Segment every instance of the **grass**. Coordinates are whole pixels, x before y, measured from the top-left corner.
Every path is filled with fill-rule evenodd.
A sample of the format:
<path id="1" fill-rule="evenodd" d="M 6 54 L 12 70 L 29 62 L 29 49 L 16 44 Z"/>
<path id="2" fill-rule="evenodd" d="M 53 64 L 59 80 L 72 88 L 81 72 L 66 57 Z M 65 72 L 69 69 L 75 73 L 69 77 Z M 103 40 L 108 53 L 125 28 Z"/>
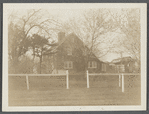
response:
<path id="1" fill-rule="evenodd" d="M 9 77 L 9 94 L 8 96 L 9 106 L 83 106 L 112 105 L 140 105 L 141 101 L 141 91 L 140 76 L 132 77 L 134 76 L 125 76 L 125 91 L 123 94 L 120 86 L 119 88 L 118 76 L 98 76 L 90 77 L 90 88 L 87 88 L 86 82 L 86 78 L 77 76 L 70 76 L 69 79 L 69 89 L 66 89 L 66 81 L 65 77 L 29 77 L 30 90 L 27 90 L 26 85 L 26 78 L 24 77 Z"/>

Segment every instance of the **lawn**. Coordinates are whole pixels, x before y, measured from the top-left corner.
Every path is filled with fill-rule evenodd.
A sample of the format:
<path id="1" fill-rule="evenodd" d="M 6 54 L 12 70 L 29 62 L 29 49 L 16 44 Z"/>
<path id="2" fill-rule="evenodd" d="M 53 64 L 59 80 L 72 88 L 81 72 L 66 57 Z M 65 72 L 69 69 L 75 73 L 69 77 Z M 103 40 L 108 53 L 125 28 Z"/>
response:
<path id="1" fill-rule="evenodd" d="M 140 105 L 141 101 L 141 91 L 140 76 L 125 76 L 125 91 L 123 94 L 120 86 L 119 88 L 118 76 L 96 76 L 90 77 L 90 88 L 87 88 L 86 82 L 86 78 L 82 76 L 74 76 L 74 75 L 69 77 L 69 89 L 66 89 L 66 81 L 65 77 L 29 77 L 29 84 L 30 88 L 31 89 L 27 90 L 26 85 L 26 78 L 17 76 L 15 77 L 9 77 L 9 94 L 8 96 L 9 106 L 82 106 L 113 105 Z"/>

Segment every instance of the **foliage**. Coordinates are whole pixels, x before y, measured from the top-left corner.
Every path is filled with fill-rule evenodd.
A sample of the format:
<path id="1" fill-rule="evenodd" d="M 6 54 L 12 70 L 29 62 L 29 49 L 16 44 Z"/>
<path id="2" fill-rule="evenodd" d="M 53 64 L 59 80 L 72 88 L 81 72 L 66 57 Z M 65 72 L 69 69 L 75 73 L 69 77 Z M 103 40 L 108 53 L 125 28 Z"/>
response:
<path id="1" fill-rule="evenodd" d="M 56 53 L 57 52 L 52 52 L 53 47 L 58 45 L 56 44 L 58 43 L 49 43 L 48 39 L 50 38 L 46 38 L 37 34 L 33 34 L 33 35 L 30 39 L 31 45 L 30 46 L 33 51 L 33 56 L 39 57 L 40 61 L 39 63 L 40 69 L 39 67 L 39 72 L 40 74 L 42 70 L 42 66 L 45 66 L 43 65 L 42 65 L 43 59 L 46 55 L 51 56 L 51 55 Z"/>
<path id="2" fill-rule="evenodd" d="M 140 10 L 138 9 L 121 9 L 121 15 L 115 14 L 116 15 L 112 14 L 111 14 L 113 18 L 117 24 L 117 26 L 120 30 L 121 34 L 124 34 L 123 40 L 122 38 L 120 42 L 119 40 L 119 45 L 122 47 L 124 47 L 123 51 L 128 53 L 129 54 L 135 59 L 136 59 L 139 64 L 140 58 L 140 48 L 141 50 L 140 44 L 141 36 L 140 15 Z"/>
<path id="3" fill-rule="evenodd" d="M 50 51 L 46 48 L 51 46 L 55 44 L 48 44 L 48 39 L 38 36 L 37 34 L 43 35 L 49 38 L 50 38 L 51 32 L 56 31 L 58 31 L 57 26 L 60 26 L 60 24 L 56 21 L 53 19 L 49 17 L 44 17 L 48 15 L 44 15 L 43 17 L 43 13 L 45 14 L 46 11 L 43 12 L 43 10 L 36 10 L 32 9 L 34 10 L 27 10 L 21 14 L 17 14 L 19 11 L 14 12 L 9 15 L 8 34 L 8 44 L 9 62 L 9 66 L 14 67 L 20 67 L 21 63 L 22 64 L 20 60 L 18 59 L 22 58 L 22 56 L 26 55 L 26 53 L 32 49 L 33 49 L 34 56 L 35 58 L 35 53 L 36 51 L 36 56 L 40 57 L 41 50 L 46 52 Z M 56 25 L 51 27 L 52 23 L 54 25 Z M 43 54 L 47 54 L 49 53 L 45 53 Z M 47 44 L 47 46 L 44 45 Z"/>
<path id="4" fill-rule="evenodd" d="M 32 74 L 33 72 L 34 63 L 29 57 L 25 56 L 21 56 L 19 62 L 16 63 L 18 64 L 11 64 L 12 61 L 9 61 L 8 72 L 11 74 Z"/>

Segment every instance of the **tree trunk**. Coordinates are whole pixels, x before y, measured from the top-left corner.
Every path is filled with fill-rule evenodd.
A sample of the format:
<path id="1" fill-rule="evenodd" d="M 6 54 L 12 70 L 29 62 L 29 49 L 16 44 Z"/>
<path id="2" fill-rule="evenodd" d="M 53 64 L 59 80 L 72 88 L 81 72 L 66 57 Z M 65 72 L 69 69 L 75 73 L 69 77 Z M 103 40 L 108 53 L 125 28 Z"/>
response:
<path id="1" fill-rule="evenodd" d="M 42 56 L 40 56 L 40 67 L 39 72 L 41 75 L 41 68 L 42 60 Z"/>
<path id="2" fill-rule="evenodd" d="M 34 63 L 35 55 L 35 47 L 33 45 L 33 61 Z"/>
<path id="3" fill-rule="evenodd" d="M 40 62 L 40 75 L 42 71 L 42 52 L 41 50 Z"/>

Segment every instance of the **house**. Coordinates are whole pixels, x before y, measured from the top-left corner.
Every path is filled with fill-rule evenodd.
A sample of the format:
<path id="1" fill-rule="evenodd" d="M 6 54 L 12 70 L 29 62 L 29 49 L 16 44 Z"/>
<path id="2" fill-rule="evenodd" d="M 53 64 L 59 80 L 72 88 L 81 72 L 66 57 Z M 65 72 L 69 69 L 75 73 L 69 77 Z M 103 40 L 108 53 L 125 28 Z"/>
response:
<path id="1" fill-rule="evenodd" d="M 63 73 L 67 70 L 69 70 L 69 73 L 75 74 L 76 73 L 85 72 L 87 69 L 89 72 L 96 73 L 106 72 L 106 66 L 107 64 L 102 61 L 99 60 L 94 53 L 90 52 L 89 48 L 88 47 L 84 45 L 83 41 L 77 37 L 74 33 L 72 33 L 66 36 L 64 32 L 59 32 L 58 35 L 58 46 L 57 46 L 53 48 L 53 52 L 56 51 L 52 58 L 53 60 L 53 69 L 52 73 L 56 74 L 59 73 Z M 49 58 L 48 56 L 47 58 Z"/>
<path id="2" fill-rule="evenodd" d="M 111 65 L 114 72 L 119 72 L 117 73 L 122 72 L 130 73 L 134 72 L 138 72 L 137 64 L 136 60 L 131 58 L 132 57 L 125 57 L 121 58 L 115 59 L 111 62 L 110 66 Z"/>

